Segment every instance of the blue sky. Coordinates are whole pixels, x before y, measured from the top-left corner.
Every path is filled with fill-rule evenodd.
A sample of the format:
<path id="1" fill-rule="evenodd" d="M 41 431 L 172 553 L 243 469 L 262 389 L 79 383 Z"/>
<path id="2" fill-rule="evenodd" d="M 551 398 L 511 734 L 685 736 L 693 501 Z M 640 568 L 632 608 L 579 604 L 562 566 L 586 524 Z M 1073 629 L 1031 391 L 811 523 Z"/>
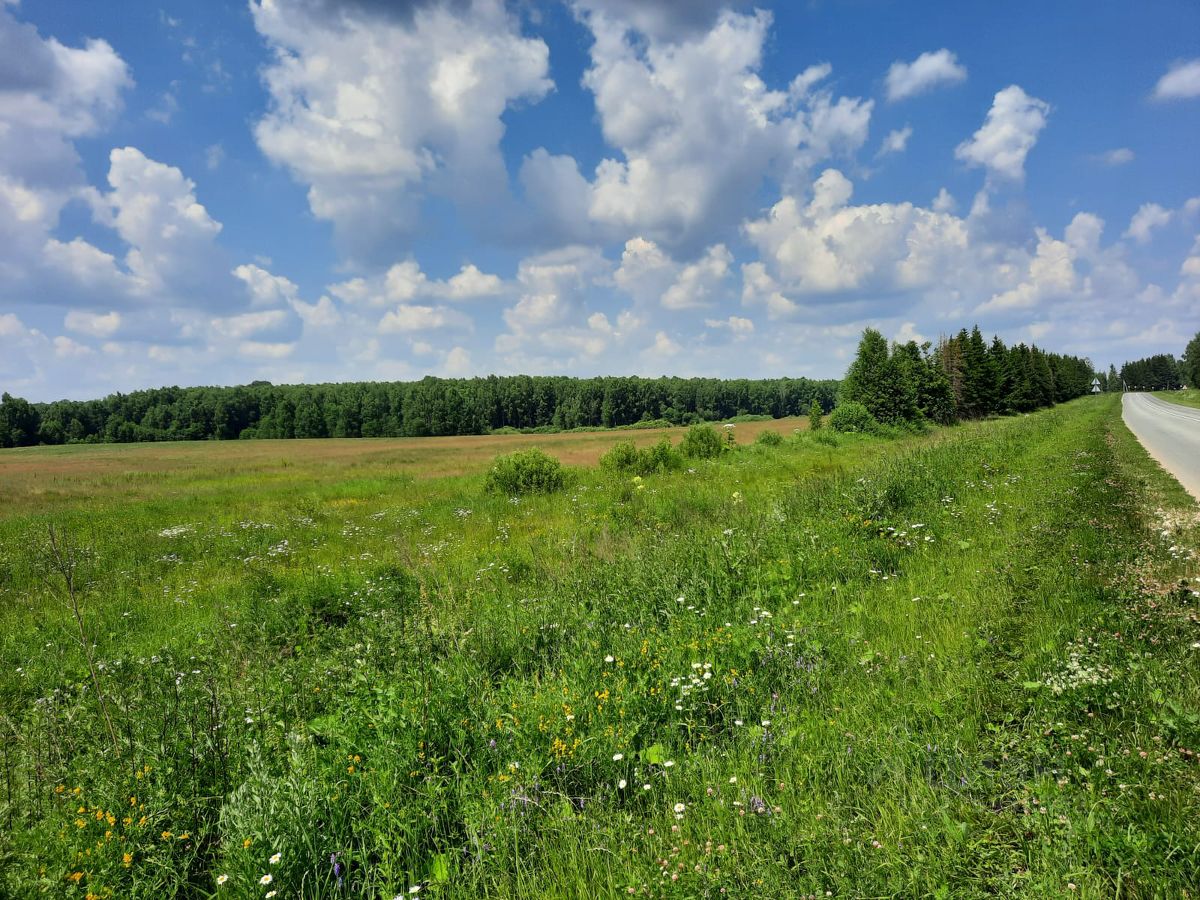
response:
<path id="1" fill-rule="evenodd" d="M 42 401 L 173 384 L 392 379 L 502 373 L 840 377 L 865 325 L 896 339 L 932 340 L 975 322 L 1007 339 L 1090 356 L 1098 365 L 1181 348 L 1200 325 L 1200 9 L 1193 2 L 958 4 L 858 0 L 752 4 L 694 0 L 286 0 L 103 3 L 0 0 L 0 389 Z"/>

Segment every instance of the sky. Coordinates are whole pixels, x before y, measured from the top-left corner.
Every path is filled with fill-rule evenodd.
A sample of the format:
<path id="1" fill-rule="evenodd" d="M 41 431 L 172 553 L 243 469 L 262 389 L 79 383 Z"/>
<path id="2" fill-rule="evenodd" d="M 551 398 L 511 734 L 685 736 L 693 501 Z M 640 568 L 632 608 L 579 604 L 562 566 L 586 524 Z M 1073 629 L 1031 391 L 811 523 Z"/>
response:
<path id="1" fill-rule="evenodd" d="M 1200 7 L 1192 0 L 973 3 L 841 0 L 750 4 L 717 0 L 130 0 L 0 0 L 0 389 L 33 400 L 87 398 L 163 385 L 352 381 L 505 374 L 841 377 L 867 325 L 896 340 L 933 341 L 977 322 L 986 334 L 1089 357 L 1098 367 L 1182 348 L 1200 325 Z"/>

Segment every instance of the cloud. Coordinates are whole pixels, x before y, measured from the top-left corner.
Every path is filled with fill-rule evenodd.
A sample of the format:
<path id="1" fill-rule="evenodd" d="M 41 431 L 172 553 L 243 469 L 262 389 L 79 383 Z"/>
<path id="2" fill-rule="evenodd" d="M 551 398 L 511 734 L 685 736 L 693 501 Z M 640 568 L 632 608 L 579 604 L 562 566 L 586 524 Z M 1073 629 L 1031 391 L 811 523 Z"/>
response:
<path id="1" fill-rule="evenodd" d="M 725 319 L 705 319 L 704 323 L 707 328 L 715 330 L 726 330 L 736 337 L 743 338 L 753 334 L 755 330 L 754 322 L 748 318 L 732 315 Z"/>
<path id="2" fill-rule="evenodd" d="M 1170 222 L 1172 215 L 1171 211 L 1155 203 L 1144 203 L 1134 214 L 1124 235 L 1131 238 L 1140 244 L 1146 244 L 1150 242 L 1154 230 L 1163 226 Z"/>
<path id="3" fill-rule="evenodd" d="M 117 311 L 112 311 L 105 314 L 96 314 L 81 310 L 71 310 L 65 315 L 64 325 L 68 330 L 98 338 L 109 338 L 119 330 L 121 323 L 121 316 Z"/>
<path id="4" fill-rule="evenodd" d="M 1153 97 L 1158 100 L 1192 99 L 1200 96 L 1200 58 L 1178 62 L 1172 65 L 1166 74 L 1161 77 L 1154 88 Z"/>
<path id="5" fill-rule="evenodd" d="M 213 274 L 229 271 L 224 254 L 214 242 L 222 227 L 196 199 L 194 183 L 177 168 L 149 159 L 138 148 L 127 147 L 111 150 L 108 180 L 112 191 L 98 197 L 94 205 L 94 212 L 102 224 L 112 227 L 130 248 L 123 260 L 135 292 L 143 298 L 208 301 L 223 287 Z"/>
<path id="6" fill-rule="evenodd" d="M 1114 167 L 1125 165 L 1131 162 L 1135 159 L 1135 155 L 1134 151 L 1128 148 L 1123 147 L 1113 149 L 1096 155 L 1092 158 L 1104 165 Z"/>
<path id="7" fill-rule="evenodd" d="M 471 320 L 459 311 L 446 307 L 411 304 L 402 304 L 384 315 L 378 326 L 378 331 L 382 334 L 413 333 L 447 329 L 469 331 L 472 326 Z"/>
<path id="8" fill-rule="evenodd" d="M 512 290 L 498 275 L 483 272 L 471 263 L 464 264 L 456 274 L 445 280 L 430 279 L 413 258 L 393 265 L 381 276 L 368 278 L 358 277 L 329 286 L 330 293 L 344 302 L 355 306 L 383 308 L 397 302 L 405 303 L 419 299 L 458 302 L 477 300 L 502 295 Z"/>
<path id="9" fill-rule="evenodd" d="M 226 154 L 222 143 L 215 143 L 207 147 L 205 151 L 205 162 L 206 168 L 210 171 L 216 171 L 224 161 Z"/>
<path id="10" fill-rule="evenodd" d="M 896 61 L 889 68 L 885 81 L 887 100 L 894 102 L 927 92 L 937 87 L 960 83 L 967 78 L 967 69 L 957 61 L 956 54 L 945 48 L 924 53 L 911 63 Z"/>
<path id="11" fill-rule="evenodd" d="M 43 245 L 50 238 L 63 208 L 86 188 L 75 139 L 97 135 L 119 113 L 125 91 L 133 84 L 126 64 L 107 42 L 88 38 L 81 47 L 68 47 L 52 37 L 43 39 L 32 25 L 18 22 L 9 4 L 0 5 L 0 228 L 0 263 L 9 297 L 26 287 L 39 294 L 38 286 L 23 284 L 32 279 Z"/>
<path id="12" fill-rule="evenodd" d="M 569 234 L 625 241 L 632 233 L 689 255 L 718 240 L 751 206 L 764 180 L 783 182 L 805 178 L 809 166 L 835 155 L 853 155 L 866 141 L 873 101 L 834 96 L 830 90 L 816 87 L 831 71 L 826 63 L 802 72 L 786 90 L 771 89 L 760 76 L 764 44 L 772 22 L 769 12 L 721 12 L 707 30 L 689 31 L 668 40 L 655 32 L 641 34 L 634 19 L 617 19 L 616 14 L 634 4 L 611 4 L 603 14 L 589 13 L 583 17 L 594 38 L 584 84 L 593 94 L 603 138 L 617 153 L 600 161 L 589 179 L 582 174 L 575 159 L 542 151 L 527 156 L 519 177 L 533 211 Z"/>
<path id="13" fill-rule="evenodd" d="M 990 176 L 1017 181 L 1023 180 L 1025 159 L 1045 126 L 1051 107 L 1042 100 L 1030 96 L 1016 84 L 997 92 L 984 124 L 969 140 L 959 145 L 955 152 L 956 157 L 967 164 L 986 168 Z"/>
<path id="14" fill-rule="evenodd" d="M 277 276 L 256 264 L 243 264 L 234 268 L 232 274 L 244 284 L 249 295 L 252 307 L 270 307 L 294 302 L 298 297 L 298 286 L 284 276 Z"/>
<path id="15" fill-rule="evenodd" d="M 791 298 L 802 296 L 833 298 L 872 290 L 911 289 L 930 284 L 947 258 L 955 258 L 968 243 L 966 223 L 947 213 L 940 213 L 906 204 L 849 205 L 853 187 L 843 174 L 830 168 L 814 182 L 808 205 L 791 195 L 780 200 L 765 217 L 745 223 L 745 234 L 770 267 L 750 269 L 750 293 L 743 296 L 751 302 L 762 301 L 776 316 L 793 311 Z"/>
<path id="16" fill-rule="evenodd" d="M 888 155 L 894 153 L 900 153 L 905 151 L 909 139 L 913 132 L 912 127 L 907 125 L 903 128 L 891 131 L 884 139 L 877 154 L 879 156 Z"/>
<path id="17" fill-rule="evenodd" d="M 449 378 L 460 378 L 469 376 L 472 372 L 472 362 L 470 352 L 461 346 L 455 346 L 445 353 L 442 363 L 442 376 Z"/>
<path id="18" fill-rule="evenodd" d="M 707 30 L 722 10 L 734 5 L 747 5 L 743 3 L 732 3 L 728 0 L 579 0 L 573 5 L 584 17 L 601 16 L 625 23 L 630 28 L 656 39 L 670 41 L 683 39 L 700 31 Z"/>
<path id="19" fill-rule="evenodd" d="M 521 36 L 519 23 L 500 0 L 475 0 L 471 3 L 410 5 L 410 15 L 396 17 L 375 3 L 342 4 L 334 28 L 313 16 L 328 16 L 327 4 L 288 0 L 255 0 L 251 6 L 255 24 L 274 54 L 262 77 L 271 99 L 269 111 L 255 124 L 255 137 L 265 156 L 287 168 L 308 190 L 309 206 L 316 217 L 332 222 L 338 242 L 352 258 L 377 259 L 415 229 L 425 196 L 446 196 L 466 209 L 503 202 L 496 192 L 508 180 L 499 147 L 505 128 L 501 116 L 516 101 L 541 99 L 553 85 L 548 76 L 548 48 L 541 39 Z"/>
<path id="20" fill-rule="evenodd" d="M 613 283 L 613 266 L 596 247 L 572 245 L 521 260 L 517 276 L 519 294 L 515 303 L 503 311 L 503 319 L 508 330 L 495 338 L 494 349 L 511 368 L 519 371 L 534 368 L 559 371 L 597 359 L 609 348 L 627 340 L 640 323 L 630 311 L 621 311 L 614 326 L 605 311 L 597 308 Z"/>
<path id="21" fill-rule="evenodd" d="M 1027 310 L 1041 306 L 1045 301 L 1069 296 L 1078 289 L 1078 278 L 1075 268 L 1075 251 L 1068 243 L 1054 239 L 1043 229 L 1037 229 L 1038 242 L 1035 255 L 1029 262 L 1025 276 L 1021 282 L 1011 289 L 997 293 L 976 308 L 975 313 L 982 314 L 1015 310 Z"/>
<path id="22" fill-rule="evenodd" d="M 682 268 L 674 282 L 662 296 L 662 307 L 671 310 L 681 310 L 712 307 L 721 297 L 724 286 L 729 276 L 733 257 L 724 245 L 718 244 L 708 249 L 701 259 Z"/>

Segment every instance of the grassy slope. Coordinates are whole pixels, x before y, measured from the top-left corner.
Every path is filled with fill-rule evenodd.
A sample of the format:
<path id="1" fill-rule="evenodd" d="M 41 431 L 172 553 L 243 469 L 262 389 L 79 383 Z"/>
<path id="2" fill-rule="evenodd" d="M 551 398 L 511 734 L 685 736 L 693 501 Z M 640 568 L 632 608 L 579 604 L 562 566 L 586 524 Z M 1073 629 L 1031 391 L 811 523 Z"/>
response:
<path id="1" fill-rule="evenodd" d="M 48 891 L 112 888 L 114 896 L 206 895 L 220 871 L 237 897 L 269 869 L 282 895 L 337 896 L 327 855 L 334 851 L 364 896 L 390 896 L 421 880 L 427 894 L 461 896 L 705 895 L 970 896 L 1020 895 L 1169 896 L 1200 889 L 1200 802 L 1194 789 L 1200 736 L 1195 589 L 1197 532 L 1194 504 L 1152 465 L 1119 420 L 1118 397 L 1097 397 L 1028 417 L 976 425 L 897 445 L 857 438 L 834 450 L 806 439 L 778 450 L 744 449 L 695 472 L 645 479 L 645 487 L 587 472 L 568 494 L 513 502 L 480 496 L 478 476 L 421 482 L 347 476 L 304 485 L 278 480 L 89 509 L 85 531 L 94 554 L 86 609 L 123 751 L 113 760 L 68 616 L 37 586 L 30 548 L 44 523 L 35 515 L 0 522 L 0 698 L 12 736 L 0 744 L 12 801 L 0 846 L 9 894 L 31 895 L 39 874 Z M 184 523 L 191 532 L 159 538 L 158 530 Z"/>
<path id="2" fill-rule="evenodd" d="M 1189 389 L 1178 391 L 1162 391 L 1154 392 L 1154 396 L 1169 402 L 1193 407 L 1200 408 L 1200 389 Z"/>

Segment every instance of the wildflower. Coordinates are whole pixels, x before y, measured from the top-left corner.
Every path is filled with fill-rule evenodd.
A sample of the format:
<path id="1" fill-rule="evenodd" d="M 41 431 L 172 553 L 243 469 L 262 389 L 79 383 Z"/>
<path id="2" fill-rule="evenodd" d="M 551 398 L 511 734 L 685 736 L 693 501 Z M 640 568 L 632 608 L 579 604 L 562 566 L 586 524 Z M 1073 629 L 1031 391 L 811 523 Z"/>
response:
<path id="1" fill-rule="evenodd" d="M 610 654 L 605 657 L 604 662 L 612 664 L 615 660 L 614 656 Z"/>
<path id="2" fill-rule="evenodd" d="M 277 892 L 276 890 L 271 890 L 265 894 L 265 898 L 271 898 L 276 896 Z"/>
<path id="3" fill-rule="evenodd" d="M 265 886 L 269 884 L 273 881 L 273 877 L 269 872 L 260 877 L 259 882 L 260 886 Z"/>
<path id="4" fill-rule="evenodd" d="M 627 782 L 625 779 L 621 779 L 618 783 L 618 789 L 623 790 L 626 788 Z"/>
<path id="5" fill-rule="evenodd" d="M 127 852 L 123 854 L 122 860 L 124 867 L 128 867 L 131 865 L 133 857 L 130 853 Z"/>
<path id="6" fill-rule="evenodd" d="M 668 760 L 663 763 L 664 768 L 668 768 L 674 766 L 675 764 L 673 760 Z"/>
<path id="7" fill-rule="evenodd" d="M 224 885 L 229 879 L 229 874 L 222 874 L 217 877 L 216 882 L 218 886 Z"/>
<path id="8" fill-rule="evenodd" d="M 270 864 L 274 865 L 279 863 L 281 860 L 281 852 L 277 852 L 271 856 L 269 860 Z"/>
<path id="9" fill-rule="evenodd" d="M 613 761 L 620 761 L 624 758 L 622 753 L 616 753 L 612 756 Z"/>
<path id="10" fill-rule="evenodd" d="M 247 849 L 251 846 L 253 838 L 246 838 L 243 842 L 243 849 Z"/>
<path id="11" fill-rule="evenodd" d="M 673 811 L 677 814 L 683 813 L 686 809 L 686 805 L 682 802 L 678 802 L 673 806 Z"/>

